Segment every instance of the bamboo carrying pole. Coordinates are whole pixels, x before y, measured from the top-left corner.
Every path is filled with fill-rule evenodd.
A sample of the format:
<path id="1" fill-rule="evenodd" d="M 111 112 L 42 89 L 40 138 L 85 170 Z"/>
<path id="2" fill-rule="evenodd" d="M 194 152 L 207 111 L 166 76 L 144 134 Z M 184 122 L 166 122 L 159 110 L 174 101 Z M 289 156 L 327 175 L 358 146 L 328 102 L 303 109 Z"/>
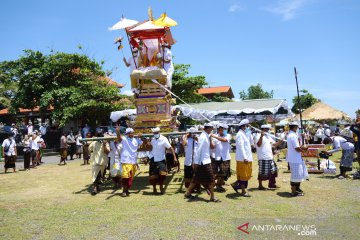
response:
<path id="1" fill-rule="evenodd" d="M 115 136 L 109 136 L 107 137 L 98 137 L 88 138 L 84 138 L 80 140 L 81 142 L 94 141 L 109 141 L 117 139 L 117 137 Z M 179 136 L 189 134 L 189 132 L 170 132 L 166 133 L 162 133 L 160 134 L 167 137 L 174 136 Z M 145 137 L 152 137 L 155 135 L 151 133 L 152 134 L 143 134 L 140 136 Z M 198 131 L 193 133 L 191 134 L 200 134 L 201 132 L 202 131 Z M 134 137 L 137 137 L 139 135 L 134 135 Z"/>

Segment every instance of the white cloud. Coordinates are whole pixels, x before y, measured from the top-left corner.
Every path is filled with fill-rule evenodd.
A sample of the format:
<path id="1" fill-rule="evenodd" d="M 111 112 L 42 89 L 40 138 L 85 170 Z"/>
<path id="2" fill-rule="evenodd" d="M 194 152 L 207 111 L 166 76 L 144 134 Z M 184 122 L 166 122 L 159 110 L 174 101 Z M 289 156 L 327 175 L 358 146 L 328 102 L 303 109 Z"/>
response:
<path id="1" fill-rule="evenodd" d="M 273 6 L 265 8 L 265 10 L 271 13 L 282 16 L 282 20 L 284 21 L 288 21 L 296 17 L 299 11 L 309 0 L 279 0 L 276 6 Z"/>
<path id="2" fill-rule="evenodd" d="M 130 96 L 134 95 L 132 91 L 130 90 L 125 90 L 122 92 L 121 93 L 125 95 Z"/>
<path id="3" fill-rule="evenodd" d="M 234 3 L 236 4 L 233 4 L 229 7 L 228 12 L 232 12 L 231 13 L 235 12 L 242 11 L 246 10 L 246 6 L 243 5 L 238 3 Z"/>

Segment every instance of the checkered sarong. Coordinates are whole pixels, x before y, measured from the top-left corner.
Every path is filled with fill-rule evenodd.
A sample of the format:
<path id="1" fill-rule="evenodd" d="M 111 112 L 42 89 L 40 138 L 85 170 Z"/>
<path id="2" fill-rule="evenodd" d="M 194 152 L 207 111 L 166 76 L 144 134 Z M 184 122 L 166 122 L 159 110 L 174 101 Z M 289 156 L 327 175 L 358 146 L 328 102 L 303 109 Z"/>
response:
<path id="1" fill-rule="evenodd" d="M 258 179 L 261 180 L 267 180 L 269 179 L 271 175 L 273 175 L 277 174 L 278 170 L 276 163 L 275 164 L 274 160 L 259 160 L 258 162 L 259 166 L 259 170 Z"/>

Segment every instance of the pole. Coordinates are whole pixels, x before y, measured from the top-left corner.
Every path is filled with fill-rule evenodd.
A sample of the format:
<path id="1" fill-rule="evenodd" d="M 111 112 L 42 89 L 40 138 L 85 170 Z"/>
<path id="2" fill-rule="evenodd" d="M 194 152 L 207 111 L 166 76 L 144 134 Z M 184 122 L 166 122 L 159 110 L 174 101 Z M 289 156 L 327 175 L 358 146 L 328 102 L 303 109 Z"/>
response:
<path id="1" fill-rule="evenodd" d="M 129 37 L 127 29 L 125 28 L 126 33 L 130 49 L 133 59 L 136 69 L 138 68 L 137 64 L 135 60 L 133 52 L 131 46 Z M 139 54 L 140 56 L 140 51 L 138 48 Z"/>
<path id="2" fill-rule="evenodd" d="M 298 73 L 296 69 L 296 67 L 294 67 L 294 71 L 296 83 L 297 90 L 298 102 L 299 111 L 300 119 L 300 125 L 301 129 L 303 132 L 301 134 L 305 133 L 304 132 L 303 124 L 302 123 L 302 111 L 300 97 L 298 84 L 298 80 L 297 77 Z M 304 146 L 304 134 L 302 137 L 302 143 Z"/>
<path id="3" fill-rule="evenodd" d="M 85 138 L 78 140 L 82 142 L 91 141 L 103 141 L 101 140 L 109 141 L 117 139 L 117 137 L 115 136 L 110 136 L 106 137 L 101 137 Z M 179 136 L 188 134 L 188 132 L 165 132 L 160 134 L 166 137 L 175 136 Z M 153 137 L 154 134 L 150 133 L 151 134 L 142 134 L 142 137 Z M 196 131 L 198 132 L 194 132 L 194 134 L 198 134 L 203 133 L 200 131 Z M 138 135 L 134 135 L 135 137 Z"/>

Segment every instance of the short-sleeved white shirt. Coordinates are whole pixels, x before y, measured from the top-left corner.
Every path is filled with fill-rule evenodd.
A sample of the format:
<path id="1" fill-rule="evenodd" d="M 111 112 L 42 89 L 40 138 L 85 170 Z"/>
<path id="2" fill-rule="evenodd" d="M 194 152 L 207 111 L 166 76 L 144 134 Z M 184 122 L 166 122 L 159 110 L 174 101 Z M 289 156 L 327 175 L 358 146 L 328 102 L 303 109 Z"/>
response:
<path id="1" fill-rule="evenodd" d="M 255 137 L 255 144 L 257 152 L 258 160 L 273 160 L 272 144 L 275 143 L 275 142 L 272 137 L 271 137 L 268 135 L 264 135 L 262 139 L 262 143 L 260 147 L 259 148 L 257 144 L 260 139 L 261 135 L 259 132 Z"/>
<path id="2" fill-rule="evenodd" d="M 287 145 L 288 149 L 286 158 L 288 162 L 295 163 L 300 163 L 303 161 L 301 155 L 302 154 L 294 149 L 300 147 L 298 135 L 293 131 L 289 131 L 288 135 L 287 136 Z"/>
<path id="3" fill-rule="evenodd" d="M 354 145 L 346 140 L 345 138 L 339 136 L 335 136 L 333 140 L 333 146 L 334 150 L 337 149 L 341 148 L 341 149 L 345 150 L 349 150 L 354 148 Z"/>
<path id="4" fill-rule="evenodd" d="M 137 151 L 142 142 L 139 138 L 130 138 L 126 136 L 127 137 L 123 137 L 121 142 L 122 144 L 122 149 L 120 159 L 121 163 L 136 164 L 137 162 Z"/>
<path id="5" fill-rule="evenodd" d="M 193 161 L 193 152 L 195 156 L 195 152 L 197 151 L 198 143 L 196 140 L 195 142 L 193 138 L 188 138 L 187 140 L 187 144 L 185 148 L 185 158 L 184 165 L 187 166 L 191 166 Z M 194 151 L 193 149 L 194 147 Z"/>
<path id="6" fill-rule="evenodd" d="M 225 136 L 221 136 L 218 134 L 217 136 L 222 138 L 226 138 L 227 140 L 227 142 L 222 142 L 216 139 L 213 139 L 215 146 L 215 160 L 219 161 L 221 160 L 226 161 L 231 159 L 230 152 L 231 147 L 230 143 L 231 139 L 230 133 Z"/>
<path id="7" fill-rule="evenodd" d="M 39 138 L 40 137 L 37 137 L 33 140 L 31 136 L 30 141 L 30 146 L 31 150 L 37 150 L 35 151 L 39 150 L 39 146 L 38 142 L 40 141 Z"/>
<path id="8" fill-rule="evenodd" d="M 204 164 L 209 164 L 211 163 L 210 152 L 210 143 L 209 134 L 205 133 L 207 132 L 202 132 L 199 137 L 198 142 L 198 147 L 196 152 L 194 156 L 194 163 L 199 165 L 201 164 L 206 165 Z"/>
<path id="9" fill-rule="evenodd" d="M 15 154 L 16 143 L 14 139 L 11 140 L 11 142 L 8 138 L 4 140 L 2 146 L 4 150 L 5 146 L 6 148 L 9 147 L 9 149 L 6 153 L 5 151 L 5 155 L 10 156 L 14 156 Z"/>
<path id="10" fill-rule="evenodd" d="M 154 158 L 154 162 L 157 162 L 165 160 L 166 156 L 165 158 L 166 149 L 170 148 L 171 146 L 167 138 L 161 135 L 160 136 L 157 140 L 154 136 L 151 141 L 152 149 L 151 154 Z"/>

